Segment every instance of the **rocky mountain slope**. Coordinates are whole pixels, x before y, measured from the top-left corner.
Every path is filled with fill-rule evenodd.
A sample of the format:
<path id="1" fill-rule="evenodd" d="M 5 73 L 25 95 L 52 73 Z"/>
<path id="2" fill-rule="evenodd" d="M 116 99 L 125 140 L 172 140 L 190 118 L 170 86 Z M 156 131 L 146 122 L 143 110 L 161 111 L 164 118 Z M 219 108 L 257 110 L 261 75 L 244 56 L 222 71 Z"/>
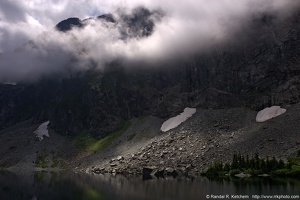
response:
<path id="1" fill-rule="evenodd" d="M 101 138 L 121 128 L 124 122 L 136 117 L 151 115 L 163 119 L 170 117 L 182 111 L 186 106 L 201 108 L 222 108 L 245 107 L 258 110 L 271 105 L 287 105 L 299 102 L 300 50 L 300 13 L 296 12 L 285 18 L 277 18 L 271 13 L 264 13 L 253 17 L 243 31 L 236 33 L 235 40 L 221 44 L 217 47 L 175 63 L 165 63 L 163 68 L 145 68 L 133 67 L 129 69 L 125 68 L 118 61 L 109 63 L 103 72 L 88 71 L 75 74 L 69 77 L 59 78 L 48 77 L 36 83 L 20 83 L 16 86 L 0 84 L 0 130 L 28 119 L 34 124 L 50 120 L 50 127 L 59 133 L 65 135 L 77 135 L 86 129 L 91 135 Z M 121 22 L 108 15 L 99 16 L 99 20 L 105 20 L 112 23 L 127 23 L 131 29 L 124 31 L 124 39 L 131 37 L 148 37 L 156 26 L 152 20 L 153 15 L 159 13 L 140 8 L 132 15 L 123 17 Z M 84 20 L 71 18 L 59 23 L 56 28 L 62 31 L 72 31 L 72 27 L 79 28 L 84 25 Z"/>
<path id="2" fill-rule="evenodd" d="M 226 162 L 231 160 L 235 151 L 251 156 L 257 153 L 263 158 L 274 156 L 278 159 L 286 160 L 289 156 L 294 156 L 300 151 L 299 118 L 300 103 L 287 107 L 287 112 L 278 117 L 261 123 L 255 121 L 257 112 L 246 108 L 210 109 L 198 109 L 194 115 L 178 127 L 167 132 L 159 131 L 164 120 L 151 116 L 132 120 L 132 125 L 123 133 L 104 148 L 93 151 L 78 145 L 78 142 L 87 138 L 62 137 L 50 128 L 49 136 L 40 141 L 32 133 L 39 125 L 32 126 L 29 120 L 0 132 L 1 150 L 1 156 L 0 167 L 7 167 L 12 170 L 28 170 L 38 167 L 60 168 L 65 167 L 70 170 L 81 171 L 91 173 L 133 173 L 140 174 L 144 168 L 154 168 L 162 170 L 170 170 L 183 175 L 196 176 L 205 169 L 215 160 Z M 44 165 L 40 164 L 43 159 Z"/>

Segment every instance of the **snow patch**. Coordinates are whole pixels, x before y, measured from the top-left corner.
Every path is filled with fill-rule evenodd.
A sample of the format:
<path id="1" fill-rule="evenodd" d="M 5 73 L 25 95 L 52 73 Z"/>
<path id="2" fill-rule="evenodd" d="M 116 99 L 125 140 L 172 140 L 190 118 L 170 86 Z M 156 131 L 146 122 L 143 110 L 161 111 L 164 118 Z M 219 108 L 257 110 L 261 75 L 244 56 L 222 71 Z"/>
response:
<path id="1" fill-rule="evenodd" d="M 196 109 L 194 108 L 185 108 L 183 113 L 180 114 L 175 117 L 169 119 L 163 123 L 161 127 L 161 131 L 165 132 L 174 128 L 175 128 L 183 122 L 185 121 L 193 115 L 196 111 Z"/>
<path id="2" fill-rule="evenodd" d="M 258 112 L 257 116 L 256 117 L 256 122 L 263 122 L 276 117 L 280 115 L 281 115 L 286 112 L 286 109 L 282 108 L 279 106 L 271 106 L 273 107 L 268 107 Z"/>
<path id="3" fill-rule="evenodd" d="M 49 121 L 43 123 L 32 133 L 36 134 L 36 137 L 38 137 L 39 141 L 43 140 L 44 135 L 45 136 L 49 137 L 48 128 Z"/>
<path id="4" fill-rule="evenodd" d="M 15 82 L 5 82 L 2 84 L 7 85 L 13 85 L 14 86 L 18 84 Z"/>

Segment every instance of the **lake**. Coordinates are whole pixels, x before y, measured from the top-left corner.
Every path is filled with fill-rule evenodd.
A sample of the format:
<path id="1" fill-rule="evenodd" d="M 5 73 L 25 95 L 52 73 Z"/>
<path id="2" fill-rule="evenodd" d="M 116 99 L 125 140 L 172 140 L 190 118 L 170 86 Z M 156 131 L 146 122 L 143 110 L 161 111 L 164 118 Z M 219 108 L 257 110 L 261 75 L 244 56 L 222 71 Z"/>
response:
<path id="1" fill-rule="evenodd" d="M 232 199 L 237 199 L 248 196 L 248 199 L 258 199 L 255 195 L 288 195 L 290 196 L 281 196 L 281 199 L 290 199 L 294 197 L 299 200 L 300 190 L 300 180 L 294 179 L 282 179 L 260 178 L 243 179 L 237 178 L 225 180 L 210 180 L 204 177 L 192 179 L 188 178 L 172 178 L 144 180 L 139 176 L 135 176 L 89 175 L 80 173 L 54 172 L 39 171 L 37 172 L 21 172 L 15 173 L 4 171 L 0 173 L 0 200 L 24 199 L 33 200 L 53 200 L 57 199 L 68 200 L 93 200 L 97 199 L 110 200 L 120 199 L 125 200 L 139 200 L 143 199 L 152 200 L 173 200 L 180 199 L 184 200 L 213 199 L 227 198 Z M 272 197 L 276 200 L 276 196 Z"/>

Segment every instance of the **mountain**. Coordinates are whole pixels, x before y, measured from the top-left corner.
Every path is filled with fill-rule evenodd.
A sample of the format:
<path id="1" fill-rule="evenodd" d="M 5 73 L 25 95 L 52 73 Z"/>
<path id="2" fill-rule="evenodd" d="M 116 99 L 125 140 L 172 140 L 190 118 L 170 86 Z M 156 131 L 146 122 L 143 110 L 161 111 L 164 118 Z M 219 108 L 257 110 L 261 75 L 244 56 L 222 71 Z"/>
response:
<path id="1" fill-rule="evenodd" d="M 159 18 L 163 16 L 162 12 L 157 10 L 151 11 L 143 7 L 136 7 L 131 14 L 120 13 L 120 19 L 116 20 L 112 14 L 104 14 L 99 16 L 94 19 L 99 20 L 103 20 L 101 21 L 117 24 L 122 24 L 119 31 L 123 36 L 125 40 L 125 38 L 140 37 L 145 37 L 150 35 L 153 33 L 154 25 L 154 18 Z M 68 18 L 68 19 L 61 21 L 54 27 L 58 30 L 64 32 L 70 31 L 74 28 L 82 28 L 86 23 L 95 18 L 90 18 L 83 20 L 78 19 L 80 18 Z"/>
<path id="2" fill-rule="evenodd" d="M 57 24 L 55 28 L 59 30 L 60 31 L 69 31 L 74 27 L 80 27 L 78 28 L 82 27 L 83 24 L 82 24 L 80 19 L 78 18 L 69 18 L 65 20 L 64 20 Z"/>
<path id="3" fill-rule="evenodd" d="M 98 72 L 91 70 L 60 79 L 54 78 L 46 78 L 34 83 L 21 83 L 15 86 L 11 85 L 0 85 L 0 130 L 17 123 L 29 119 L 34 123 L 50 120 L 50 126 L 60 134 L 77 135 L 85 130 L 96 137 L 103 137 L 121 128 L 125 121 L 133 118 L 150 115 L 165 119 L 179 113 L 187 106 L 201 108 L 221 108 L 246 107 L 257 110 L 273 105 L 280 105 L 285 106 L 299 102 L 300 98 L 300 13 L 298 12 L 284 19 L 278 19 L 270 13 L 264 13 L 254 17 L 247 25 L 248 32 L 240 31 L 234 36 L 235 40 L 228 42 L 206 52 L 201 52 L 175 64 L 171 62 L 167 63 L 161 68 L 142 68 L 134 67 L 127 69 L 118 61 L 109 63 L 103 72 Z M 98 16 L 96 20 L 104 20 L 109 23 L 126 23 L 127 26 L 120 26 L 120 32 L 124 39 L 132 37 L 148 37 L 153 33 L 155 26 L 153 15 L 164 16 L 160 11 L 150 11 L 144 8 L 137 8 L 131 15 L 122 15 L 121 19 L 116 20 L 112 14 Z M 66 33 L 74 28 L 81 28 L 87 21 L 76 18 L 69 18 L 57 24 L 55 28 Z M 129 27 L 127 30 L 121 27 Z"/>

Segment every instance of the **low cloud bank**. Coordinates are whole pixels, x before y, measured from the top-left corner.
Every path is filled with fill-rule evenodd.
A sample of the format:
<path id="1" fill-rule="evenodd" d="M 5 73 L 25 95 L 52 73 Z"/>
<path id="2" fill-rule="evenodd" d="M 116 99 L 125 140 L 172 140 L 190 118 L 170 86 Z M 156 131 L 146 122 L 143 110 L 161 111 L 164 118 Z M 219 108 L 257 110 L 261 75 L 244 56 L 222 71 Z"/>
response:
<path id="1" fill-rule="evenodd" d="M 300 6 L 299 1 L 293 0 L 214 0 L 210 1 L 198 0 L 191 0 L 174 2 L 170 0 L 163 1 L 113 1 L 109 4 L 92 1 L 87 2 L 79 0 L 72 4 L 68 1 L 49 1 L 48 12 L 44 12 L 46 7 L 38 1 L 27 3 L 15 1 L 5 0 L 0 2 L 0 51 L 0 82 L 11 81 L 15 82 L 28 80 L 32 81 L 44 76 L 56 74 L 65 74 L 92 69 L 101 70 L 109 63 L 116 60 L 121 61 L 129 66 L 137 64 L 152 66 L 156 66 L 163 62 L 177 58 L 184 58 L 199 52 L 204 51 L 231 39 L 235 32 L 239 31 L 256 15 L 267 12 L 274 14 L 278 18 L 283 18 Z M 58 31 L 53 28 L 55 24 L 65 18 L 77 16 L 83 19 L 93 15 L 108 13 L 112 13 L 118 23 L 112 23 L 102 20 L 93 19 L 82 21 L 85 25 L 80 28 L 75 28 L 67 32 Z M 138 31 L 144 31 L 148 21 L 153 22 L 154 27 L 150 34 L 141 38 Z M 134 18 L 138 8 L 142 8 L 151 15 Z M 128 19 L 136 23 L 136 30 L 129 26 Z M 130 35 L 130 30 L 135 30 L 137 34 Z"/>

